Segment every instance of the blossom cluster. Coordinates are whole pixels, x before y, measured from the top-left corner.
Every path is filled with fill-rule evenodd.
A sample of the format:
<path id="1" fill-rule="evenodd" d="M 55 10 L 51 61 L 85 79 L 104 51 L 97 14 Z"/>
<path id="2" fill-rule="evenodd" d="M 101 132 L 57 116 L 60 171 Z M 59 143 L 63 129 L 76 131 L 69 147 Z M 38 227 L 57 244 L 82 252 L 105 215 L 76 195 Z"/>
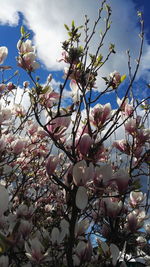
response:
<path id="1" fill-rule="evenodd" d="M 67 66 L 64 71 L 64 82 L 57 91 L 52 85 L 52 75 L 48 76 L 45 84 L 40 84 L 32 73 L 40 66 L 36 60 L 35 48 L 23 29 L 21 38 L 17 44 L 18 51 L 17 64 L 26 71 L 34 84 L 31 88 L 29 82 L 25 81 L 21 89 L 6 79 L 0 84 L 0 224 L 0 266 L 67 266 L 71 267 L 76 266 L 128 266 L 127 264 L 133 262 L 141 262 L 146 266 L 150 266 L 150 255 L 148 251 L 150 238 L 149 207 L 149 191 L 144 193 L 140 179 L 144 175 L 145 181 L 149 174 L 149 160 L 150 130 L 148 129 L 147 122 L 149 113 L 147 109 L 142 110 L 128 90 L 123 99 L 119 98 L 119 87 L 125 78 L 118 71 L 114 71 L 105 77 L 106 89 L 95 98 L 92 94 L 99 68 L 103 65 L 103 56 L 98 56 L 99 46 L 95 57 L 90 55 L 90 63 L 86 61 L 88 53 L 87 46 L 83 47 L 79 46 L 80 35 L 78 32 L 80 27 L 76 28 L 73 21 L 71 30 L 66 26 L 69 33 L 69 39 L 63 43 L 63 60 Z M 101 94 L 110 93 L 111 89 L 117 93 L 116 101 L 117 109 L 113 108 L 109 102 L 104 104 L 101 103 Z M 72 105 L 64 100 L 64 90 L 68 80 L 70 80 L 70 87 L 68 93 Z M 2 65 L 8 53 L 7 47 L 0 47 L 0 63 Z M 24 95 L 28 95 L 29 105 L 23 105 Z M 16 96 L 18 90 L 21 95 L 21 101 L 17 103 Z M 111 8 L 107 5 L 108 19 L 111 13 Z M 124 138 L 118 139 L 118 132 L 122 134 Z M 115 52 L 112 48 L 108 55 Z M 3 69 L 5 74 L 5 65 Z"/>

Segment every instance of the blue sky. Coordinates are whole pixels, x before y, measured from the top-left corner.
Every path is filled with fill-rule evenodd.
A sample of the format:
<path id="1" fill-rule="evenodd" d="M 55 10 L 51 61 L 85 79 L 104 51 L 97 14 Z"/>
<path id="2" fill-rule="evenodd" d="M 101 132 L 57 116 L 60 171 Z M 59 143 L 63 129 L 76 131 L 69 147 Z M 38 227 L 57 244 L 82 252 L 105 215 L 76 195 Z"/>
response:
<path id="1" fill-rule="evenodd" d="M 20 26 L 23 24 L 31 33 L 31 37 L 37 48 L 37 52 L 39 60 L 41 63 L 41 69 L 36 72 L 36 75 L 39 75 L 42 83 L 45 82 L 48 74 L 52 72 L 55 86 L 59 86 L 58 81 L 62 81 L 63 71 L 64 65 L 56 61 L 61 58 L 61 42 L 65 40 L 66 34 L 64 27 L 64 23 L 69 25 L 73 18 L 78 26 L 84 23 L 84 14 L 86 14 L 94 21 L 97 14 L 97 10 L 100 1 L 94 0 L 65 0 L 61 1 L 57 0 L 34 0 L 30 1 L 22 0 L 0 0 L 1 7 L 0 12 L 0 46 L 8 46 L 9 54 L 5 64 L 13 66 L 11 73 L 17 69 L 20 71 L 20 78 L 19 82 L 21 86 L 23 80 L 29 80 L 25 72 L 17 67 L 15 58 L 17 55 L 17 50 L 16 45 L 20 35 Z M 105 55 L 107 51 L 109 43 L 111 42 L 116 44 L 116 54 L 101 71 L 98 77 L 98 91 L 101 91 L 103 87 L 103 83 L 101 77 L 107 75 L 115 70 L 119 71 L 122 74 L 127 73 L 127 61 L 126 50 L 130 48 L 132 59 L 132 67 L 135 68 L 135 59 L 137 58 L 139 45 L 140 41 L 138 36 L 139 30 L 139 24 L 136 14 L 137 10 L 143 11 L 145 23 L 145 43 L 142 63 L 138 75 L 138 79 L 135 85 L 135 93 L 137 97 L 142 98 L 149 95 L 149 89 L 146 89 L 146 83 L 150 83 L 150 74 L 149 70 L 150 60 L 150 23 L 149 19 L 150 1 L 146 0 L 108 0 L 108 2 L 112 7 L 112 24 L 110 32 L 106 40 L 106 45 L 102 51 Z M 114 96 L 107 96 L 102 99 L 102 103 L 109 102 L 114 102 Z M 97 35 L 91 45 L 91 53 L 95 51 L 96 44 L 99 40 Z M 120 95 L 123 95 L 127 82 L 126 81 L 120 91 Z M 98 34 L 100 28 L 103 27 L 103 22 L 98 29 Z"/>

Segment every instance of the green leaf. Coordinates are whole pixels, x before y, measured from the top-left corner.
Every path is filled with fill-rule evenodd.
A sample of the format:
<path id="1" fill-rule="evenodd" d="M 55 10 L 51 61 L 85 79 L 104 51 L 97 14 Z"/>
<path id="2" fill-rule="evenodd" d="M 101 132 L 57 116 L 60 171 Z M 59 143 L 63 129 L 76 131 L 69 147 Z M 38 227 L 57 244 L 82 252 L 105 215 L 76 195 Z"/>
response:
<path id="1" fill-rule="evenodd" d="M 106 77 L 102 77 L 102 79 L 103 79 L 107 82 L 108 82 L 108 78 Z"/>
<path id="2" fill-rule="evenodd" d="M 43 90 L 39 92 L 41 93 L 39 94 L 43 94 L 47 93 L 50 88 L 50 86 L 45 86 Z"/>
<path id="3" fill-rule="evenodd" d="M 115 50 L 115 45 L 111 43 L 109 47 L 109 49 L 112 53 L 116 53 Z"/>
<path id="4" fill-rule="evenodd" d="M 64 25 L 64 26 L 68 32 L 70 30 L 68 26 L 65 24 Z"/>
<path id="5" fill-rule="evenodd" d="M 137 16 L 140 17 L 142 16 L 142 12 L 141 11 L 137 11 Z"/>
<path id="6" fill-rule="evenodd" d="M 72 28 L 75 28 L 75 24 L 73 19 L 72 24 Z"/>
<path id="7" fill-rule="evenodd" d="M 107 4 L 106 3 L 105 7 L 109 14 L 110 12 L 111 14 L 111 7 Z"/>
<path id="8" fill-rule="evenodd" d="M 22 36 L 25 35 L 25 31 L 24 26 L 21 26 L 20 31 Z"/>
<path id="9" fill-rule="evenodd" d="M 27 40 L 30 36 L 30 33 L 27 33 L 25 37 Z"/>
<path id="10" fill-rule="evenodd" d="M 77 27 L 78 30 L 83 28 L 83 25 L 80 25 L 82 26 Z"/>
<path id="11" fill-rule="evenodd" d="M 119 81 L 123 82 L 126 78 L 126 75 L 125 74 L 121 76 L 121 80 Z"/>
<path id="12" fill-rule="evenodd" d="M 97 57 L 97 62 L 100 63 L 102 61 L 103 57 L 101 54 Z"/>

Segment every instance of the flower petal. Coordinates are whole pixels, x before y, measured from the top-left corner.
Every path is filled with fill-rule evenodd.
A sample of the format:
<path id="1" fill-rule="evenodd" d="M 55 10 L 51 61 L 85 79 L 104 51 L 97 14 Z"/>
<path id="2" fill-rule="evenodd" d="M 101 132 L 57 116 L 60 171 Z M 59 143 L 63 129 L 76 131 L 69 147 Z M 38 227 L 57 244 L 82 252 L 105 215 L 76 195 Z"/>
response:
<path id="1" fill-rule="evenodd" d="M 9 201 L 9 196 L 8 192 L 4 186 L 0 185 L 0 216 L 4 214 L 3 213 L 7 210 Z"/>
<path id="2" fill-rule="evenodd" d="M 78 190 L 76 194 L 76 206 L 80 209 L 82 210 L 85 209 L 88 203 L 88 197 L 87 192 L 85 187 L 81 186 L 78 188 Z"/>

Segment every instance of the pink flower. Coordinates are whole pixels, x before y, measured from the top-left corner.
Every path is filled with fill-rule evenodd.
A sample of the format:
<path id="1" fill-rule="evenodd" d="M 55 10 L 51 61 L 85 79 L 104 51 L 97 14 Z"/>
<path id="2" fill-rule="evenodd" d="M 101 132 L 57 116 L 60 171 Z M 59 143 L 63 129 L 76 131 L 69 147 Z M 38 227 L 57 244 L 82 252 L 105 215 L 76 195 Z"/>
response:
<path id="1" fill-rule="evenodd" d="M 114 142 L 113 141 L 113 146 L 122 152 L 127 154 L 130 155 L 130 146 L 128 142 L 126 140 L 122 139 L 123 140 L 118 140 Z"/>
<path id="2" fill-rule="evenodd" d="M 129 119 L 128 120 L 125 124 L 125 130 L 131 135 L 136 135 L 137 131 L 138 130 L 140 126 L 141 118 L 140 116 L 137 116 L 136 119 L 131 118 Z"/>
<path id="3" fill-rule="evenodd" d="M 7 83 L 7 89 L 10 91 L 16 88 L 14 84 L 12 82 L 8 82 L 10 83 Z"/>
<path id="4" fill-rule="evenodd" d="M 121 201 L 120 201 L 116 198 L 109 197 L 104 199 L 101 202 L 101 207 L 103 211 L 105 216 L 110 216 L 108 217 L 116 218 L 121 211 L 122 210 L 122 206 L 123 206 Z"/>
<path id="5" fill-rule="evenodd" d="M 125 98 L 119 99 L 121 98 L 117 97 L 117 103 L 118 105 L 121 109 L 123 112 L 125 109 L 125 107 L 128 103 L 128 98 L 124 99 Z"/>
<path id="6" fill-rule="evenodd" d="M 83 210 L 85 209 L 88 203 L 88 197 L 86 188 L 82 186 L 79 186 L 77 191 L 76 196 L 75 202 L 78 209 Z"/>
<path id="7" fill-rule="evenodd" d="M 61 116 L 63 117 L 58 117 L 52 120 L 51 120 L 49 124 L 47 124 L 47 130 L 57 139 L 59 139 L 63 137 L 64 136 L 64 132 L 66 131 L 69 126 L 71 121 L 71 117 L 69 116 Z"/>
<path id="8" fill-rule="evenodd" d="M 125 103 L 125 108 L 124 112 L 126 116 L 131 116 L 132 115 L 134 110 L 133 106 L 127 103 L 126 105 Z"/>
<path id="9" fill-rule="evenodd" d="M 17 139 L 19 140 L 15 140 L 12 144 L 12 150 L 14 154 L 20 154 L 23 150 L 25 146 L 25 141 L 21 139 Z"/>
<path id="10" fill-rule="evenodd" d="M 46 107 L 49 108 L 53 106 L 54 106 L 54 104 L 58 103 L 58 102 L 60 95 L 60 94 L 54 91 L 50 90 L 48 92 L 43 95 L 41 95 L 41 99 L 45 102 L 43 102 Z"/>
<path id="11" fill-rule="evenodd" d="M 92 156 L 92 161 L 95 162 L 101 161 L 102 162 L 106 162 L 107 158 L 107 155 L 106 150 L 103 144 L 102 145 L 98 147 L 98 150 L 95 143 L 96 151 L 95 150 Z"/>
<path id="12" fill-rule="evenodd" d="M 19 229 L 19 231 L 25 239 L 27 238 L 32 230 L 33 226 L 31 223 L 26 220 L 21 219 Z"/>
<path id="13" fill-rule="evenodd" d="M 47 160 L 46 163 L 46 170 L 49 176 L 51 176 L 54 172 L 56 168 L 58 163 L 59 163 L 60 160 L 58 156 L 56 156 L 50 155 Z"/>
<path id="14" fill-rule="evenodd" d="M 105 185 L 105 186 L 109 183 L 112 178 L 112 168 L 110 164 L 104 164 L 106 165 L 97 166 L 95 169 L 95 174 L 94 181 L 95 185 L 99 187 L 100 186 Z"/>
<path id="15" fill-rule="evenodd" d="M 136 132 L 137 128 L 137 124 L 136 119 L 131 118 L 131 119 L 128 120 L 125 124 L 125 129 L 129 134 L 134 135 Z"/>
<path id="16" fill-rule="evenodd" d="M 40 66 L 38 62 L 37 64 L 36 60 L 35 62 L 36 56 L 33 52 L 30 52 L 26 53 L 24 55 L 20 56 L 17 58 L 18 64 L 18 65 L 24 69 L 29 71 L 31 72 L 35 70 Z"/>
<path id="17" fill-rule="evenodd" d="M 32 41 L 28 39 L 24 42 L 20 40 L 18 41 L 17 45 L 17 49 L 18 49 L 20 54 L 26 54 L 24 53 L 34 52 L 35 51 L 35 47 L 33 46 L 32 45 Z"/>
<path id="18" fill-rule="evenodd" d="M 12 114 L 11 110 L 7 108 L 2 108 L 0 105 L 0 123 L 2 124 L 6 124 L 6 120 L 7 122 L 10 118 L 11 120 Z"/>
<path id="19" fill-rule="evenodd" d="M 140 146 L 146 142 L 149 142 L 150 138 L 150 129 L 138 129 L 137 132 L 137 141 L 139 145 Z"/>
<path id="20" fill-rule="evenodd" d="M 4 137 L 0 138 L 0 154 L 5 150 L 6 146 L 6 142 L 4 138 L 2 138 Z"/>
<path id="21" fill-rule="evenodd" d="M 9 195 L 7 189 L 2 185 L 0 185 L 0 216 L 2 216 L 4 212 L 8 209 L 9 197 Z"/>
<path id="22" fill-rule="evenodd" d="M 140 157 L 143 150 L 143 147 L 139 144 L 135 144 L 133 148 L 133 152 L 135 157 L 138 158 Z M 142 140 L 141 139 L 141 141 L 142 141 Z"/>
<path id="23" fill-rule="evenodd" d="M 1 255 L 0 258 L 0 266 L 3 267 L 9 267 L 9 260 L 8 256 Z"/>
<path id="24" fill-rule="evenodd" d="M 145 239 L 143 236 L 138 236 L 136 240 L 137 244 L 138 247 L 143 248 L 147 243 L 146 237 Z"/>
<path id="25" fill-rule="evenodd" d="M 14 107 L 14 113 L 16 116 L 23 117 L 25 116 L 26 112 L 24 108 L 21 104 L 15 104 Z"/>
<path id="26" fill-rule="evenodd" d="M 78 257 L 79 257 L 80 261 L 81 261 L 85 263 L 86 262 L 90 262 L 92 255 L 92 246 L 89 240 L 88 242 L 81 241 L 80 240 L 76 248 L 75 252 Z"/>
<path id="27" fill-rule="evenodd" d="M 23 84 L 24 88 L 28 88 L 29 84 L 29 82 L 28 81 L 24 81 Z"/>
<path id="28" fill-rule="evenodd" d="M 71 95 L 74 102 L 77 103 L 81 100 L 80 99 L 81 92 L 78 85 L 75 80 L 72 79 L 70 83 L 70 87 L 72 91 L 71 90 Z"/>
<path id="29" fill-rule="evenodd" d="M 59 61 L 58 59 L 58 62 L 64 61 L 66 63 L 70 63 L 68 61 L 69 57 L 67 52 L 65 51 L 62 52 L 62 57 Z"/>
<path id="30" fill-rule="evenodd" d="M 120 194 L 124 193 L 127 189 L 130 178 L 129 174 L 123 169 L 119 169 L 113 176 L 113 181 L 114 179 L 117 185 L 118 189 L 118 190 Z"/>
<path id="31" fill-rule="evenodd" d="M 145 212 L 146 211 L 142 210 L 135 209 L 134 211 L 130 213 L 127 217 L 127 228 L 132 232 L 136 232 L 139 228 L 143 227 L 144 223 L 144 221 L 147 217 Z"/>
<path id="32" fill-rule="evenodd" d="M 136 191 L 132 191 L 131 193 L 130 191 L 130 200 L 129 201 L 131 206 L 134 207 L 135 207 L 141 203 L 145 198 L 145 194 L 144 194 L 141 192 Z"/>
<path id="33" fill-rule="evenodd" d="M 2 46 L 1 48 L 0 46 L 0 64 L 4 64 L 3 63 L 8 54 L 8 50 L 7 47 Z"/>
<path id="34" fill-rule="evenodd" d="M 147 223 L 144 227 L 147 233 L 150 235 L 150 223 Z"/>
<path id="35" fill-rule="evenodd" d="M 89 134 L 85 133 L 86 134 L 83 134 L 77 147 L 78 147 L 78 149 L 82 155 L 86 156 L 88 153 L 91 146 L 93 142 L 93 141 Z"/>
<path id="36" fill-rule="evenodd" d="M 80 236 L 85 233 L 88 228 L 89 228 L 90 224 L 89 220 L 86 218 L 86 219 L 78 221 L 77 223 L 76 221 L 75 230 L 75 234 L 76 236 Z"/>
<path id="37" fill-rule="evenodd" d="M 52 80 L 52 74 L 49 74 L 47 78 L 47 82 L 50 83 Z"/>
<path id="38" fill-rule="evenodd" d="M 92 113 L 92 122 L 94 125 L 95 126 L 100 127 L 110 118 L 111 114 L 111 107 L 110 103 L 108 103 L 104 105 L 98 104 L 94 107 L 91 113 Z"/>
<path id="39" fill-rule="evenodd" d="M 34 123 L 32 124 L 31 124 L 28 130 L 28 131 L 30 135 L 34 135 L 37 131 L 38 129 L 38 125 Z"/>
<path id="40" fill-rule="evenodd" d="M 134 213 L 130 213 L 127 217 L 127 228 L 132 232 L 136 232 L 139 227 L 138 228 L 138 223 L 136 215 Z"/>
<path id="41" fill-rule="evenodd" d="M 3 92 L 6 87 L 6 85 L 2 83 L 1 85 L 0 83 L 0 92 Z"/>
<path id="42" fill-rule="evenodd" d="M 88 181 L 93 179 L 94 175 L 94 167 L 92 163 L 88 164 L 90 165 L 88 167 L 85 160 L 83 160 L 78 162 L 74 165 L 73 170 L 73 180 L 75 184 L 75 185 L 80 186 L 81 186 L 85 185 Z"/>
<path id="43" fill-rule="evenodd" d="M 118 87 L 121 81 L 121 76 L 119 72 L 115 71 L 109 74 L 109 75 L 111 79 L 111 81 L 110 85 L 114 88 Z"/>
<path id="44" fill-rule="evenodd" d="M 30 259 L 29 260 L 37 264 L 40 264 L 46 261 L 47 260 L 48 252 L 44 253 L 44 248 L 40 241 L 39 241 L 37 237 L 34 238 L 30 240 L 29 241 L 29 246 L 27 242 L 25 242 L 25 246 L 26 254 L 25 252 L 26 256 Z"/>
<path id="45" fill-rule="evenodd" d="M 16 213 L 18 218 L 22 218 L 22 217 L 26 219 L 30 219 L 32 216 L 35 210 L 36 209 L 32 206 L 28 207 L 27 205 L 23 204 L 21 204 L 18 208 Z"/>

